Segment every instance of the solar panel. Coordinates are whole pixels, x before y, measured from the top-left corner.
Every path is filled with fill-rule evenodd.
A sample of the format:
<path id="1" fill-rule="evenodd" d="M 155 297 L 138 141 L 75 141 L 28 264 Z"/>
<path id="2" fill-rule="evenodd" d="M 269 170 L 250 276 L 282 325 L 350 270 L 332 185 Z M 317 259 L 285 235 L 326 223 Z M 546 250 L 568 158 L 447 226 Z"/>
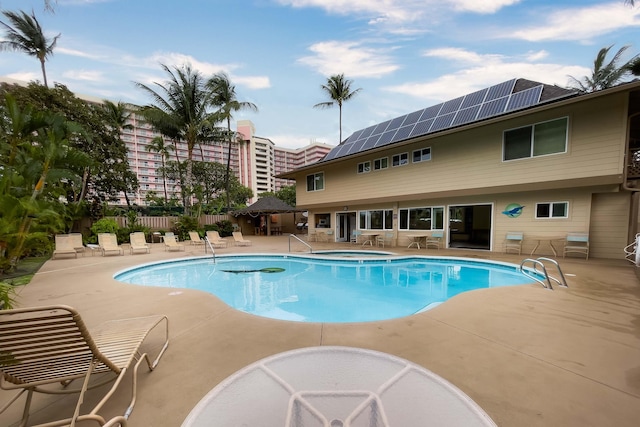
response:
<path id="1" fill-rule="evenodd" d="M 511 111 L 522 108 L 525 108 L 538 103 L 544 86 L 540 85 L 532 88 L 515 93 L 510 96 L 509 102 L 506 108 L 506 111 Z"/>
<path id="2" fill-rule="evenodd" d="M 513 91 L 516 81 L 515 79 L 490 87 L 486 96 L 485 101 L 489 101 L 506 96 L 510 95 Z"/>
<path id="3" fill-rule="evenodd" d="M 453 112 L 457 111 L 460 107 L 464 98 L 465 97 L 461 97 L 445 102 L 442 107 L 439 113 L 438 112 L 438 116 L 440 116 Z"/>
<path id="4" fill-rule="evenodd" d="M 473 106 L 478 105 L 482 103 L 489 89 L 487 88 L 481 90 L 465 96 L 463 101 L 459 109 L 464 109 Z"/>
<path id="5" fill-rule="evenodd" d="M 430 133 L 436 131 L 444 129 L 450 127 L 455 115 L 455 113 L 449 113 L 449 114 L 438 116 L 435 120 L 432 126 L 431 125 Z"/>
<path id="6" fill-rule="evenodd" d="M 455 126 L 471 122 L 475 120 L 478 112 L 480 109 L 481 105 L 476 105 L 469 108 L 459 110 L 456 115 L 452 123 L 452 126 Z"/>
<path id="7" fill-rule="evenodd" d="M 434 118 L 437 116 L 443 104 L 442 103 L 431 107 L 424 109 L 419 121 L 422 121 Z"/>
<path id="8" fill-rule="evenodd" d="M 325 161 L 364 151 L 443 130 L 500 115 L 515 110 L 529 107 L 540 103 L 542 93 L 546 85 L 526 80 L 520 80 L 520 86 L 530 88 L 514 93 L 518 79 L 514 79 L 480 90 L 464 96 L 398 117 L 358 131 L 354 133 L 326 156 Z M 560 95 L 556 98 L 572 95 L 574 92 L 566 91 L 565 95 Z"/>
<path id="9" fill-rule="evenodd" d="M 433 118 L 432 118 L 425 121 L 421 121 L 417 123 L 409 136 L 412 137 L 414 136 L 427 134 L 435 119 Z"/>
<path id="10" fill-rule="evenodd" d="M 420 110 L 415 112 L 414 112 L 407 115 L 405 120 L 402 124 L 403 127 L 406 126 L 415 124 L 418 120 L 423 111 L 424 110 Z"/>

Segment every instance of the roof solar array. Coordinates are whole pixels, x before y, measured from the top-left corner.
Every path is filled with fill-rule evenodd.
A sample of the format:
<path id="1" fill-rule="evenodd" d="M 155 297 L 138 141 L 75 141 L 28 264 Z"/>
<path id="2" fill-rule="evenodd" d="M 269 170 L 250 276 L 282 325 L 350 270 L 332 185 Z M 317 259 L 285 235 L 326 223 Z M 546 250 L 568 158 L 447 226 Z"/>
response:
<path id="1" fill-rule="evenodd" d="M 479 91 L 420 110 L 356 131 L 346 140 L 331 151 L 323 160 L 325 161 L 346 156 L 454 127 L 470 123 L 502 114 L 536 105 L 539 103 L 545 85 L 541 84 L 514 93 L 514 88 L 518 79 L 513 79 Z"/>

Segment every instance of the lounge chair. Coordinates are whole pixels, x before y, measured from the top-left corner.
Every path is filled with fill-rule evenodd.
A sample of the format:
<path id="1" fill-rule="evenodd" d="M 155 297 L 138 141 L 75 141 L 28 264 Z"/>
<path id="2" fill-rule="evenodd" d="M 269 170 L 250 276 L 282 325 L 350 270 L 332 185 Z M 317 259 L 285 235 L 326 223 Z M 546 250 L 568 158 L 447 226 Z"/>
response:
<path id="1" fill-rule="evenodd" d="M 516 251 L 519 255 L 521 254 L 523 238 L 523 232 L 507 232 L 505 237 L 504 246 L 504 254 L 509 253 L 509 251 Z"/>
<path id="2" fill-rule="evenodd" d="M 433 231 L 430 236 L 427 237 L 425 243 L 425 248 L 427 249 L 430 247 L 434 247 L 439 250 L 443 242 L 444 235 L 443 231 Z"/>
<path id="3" fill-rule="evenodd" d="M 74 413 L 67 418 L 50 422 L 46 426 L 74 425 L 78 421 L 93 420 L 104 426 L 106 420 L 97 413 L 115 392 L 128 370 L 133 369 L 132 398 L 123 418 L 128 418 L 136 401 L 137 372 L 140 364 L 145 360 L 150 370 L 154 369 L 168 346 L 168 320 L 166 316 L 159 315 L 111 321 L 102 324 L 90 333 L 76 310 L 67 306 L 49 306 L 6 310 L 0 310 L 0 388 L 7 390 L 21 390 L 0 410 L 1 414 L 23 394 L 27 393 L 21 425 L 27 425 L 33 393 L 58 394 L 79 394 Z M 164 323 L 164 343 L 153 362 L 146 352 L 141 352 L 140 348 L 150 331 Z M 101 400 L 90 410 L 80 412 L 86 391 L 110 382 L 114 383 Z M 69 387 L 70 382 L 80 379 L 84 382 L 76 387 Z M 117 419 L 108 421 L 108 425 L 115 425 Z"/>
<path id="4" fill-rule="evenodd" d="M 181 250 L 185 251 L 185 247 L 184 244 L 177 241 L 175 236 L 169 236 L 165 234 L 164 239 L 163 239 L 165 247 L 165 251 Z"/>
<path id="5" fill-rule="evenodd" d="M 150 254 L 150 245 L 146 241 L 145 234 L 142 232 L 135 232 L 130 234 L 130 253 L 133 254 L 138 251 L 143 251 Z"/>
<path id="6" fill-rule="evenodd" d="M 243 237 L 242 233 L 238 231 L 239 232 L 232 232 L 234 240 L 236 246 L 249 246 L 253 243 L 249 240 L 245 240 Z"/>
<path id="7" fill-rule="evenodd" d="M 206 242 L 202 239 L 197 231 L 190 231 L 189 234 L 190 240 L 190 244 L 194 246 L 204 246 Z"/>
<path id="8" fill-rule="evenodd" d="M 69 235 L 73 243 L 74 249 L 75 249 L 77 253 L 82 253 L 84 257 L 86 249 L 83 242 L 83 238 L 81 233 L 70 233 Z"/>
<path id="9" fill-rule="evenodd" d="M 589 235 L 585 233 L 568 233 L 566 239 L 565 245 L 563 251 L 563 259 L 569 253 L 576 253 L 585 255 L 585 259 L 589 260 L 588 259 L 589 249 Z"/>
<path id="10" fill-rule="evenodd" d="M 116 252 L 120 254 L 120 255 L 124 255 L 124 252 L 121 246 L 118 245 L 116 235 L 112 233 L 99 233 L 98 236 L 98 243 L 102 252 L 103 257 L 104 256 L 111 252 Z"/>
<path id="11" fill-rule="evenodd" d="M 74 246 L 74 242 L 68 234 L 60 234 L 55 236 L 55 248 L 52 255 L 52 259 L 55 259 L 56 255 L 73 254 L 77 259 L 77 252 Z"/>
<path id="12" fill-rule="evenodd" d="M 218 231 L 214 230 L 210 230 L 206 232 L 206 237 L 209 243 L 215 248 L 226 248 L 227 246 L 227 242 L 223 239 L 220 236 Z"/>

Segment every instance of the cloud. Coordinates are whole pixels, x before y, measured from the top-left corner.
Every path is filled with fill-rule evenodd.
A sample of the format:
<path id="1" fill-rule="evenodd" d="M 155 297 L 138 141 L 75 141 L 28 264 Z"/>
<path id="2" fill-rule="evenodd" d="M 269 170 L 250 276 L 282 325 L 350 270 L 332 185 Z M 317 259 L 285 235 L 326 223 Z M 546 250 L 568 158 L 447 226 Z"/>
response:
<path id="1" fill-rule="evenodd" d="M 66 48 L 61 46 L 57 46 L 55 50 L 55 54 L 60 54 L 67 55 L 84 58 L 96 60 L 102 59 L 103 58 L 99 55 L 89 53 L 74 49 Z"/>
<path id="2" fill-rule="evenodd" d="M 559 64 L 535 62 L 536 58 L 541 58 L 545 56 L 544 52 L 513 57 L 501 55 L 483 55 L 461 49 L 449 48 L 442 48 L 424 52 L 425 56 L 441 58 L 439 59 L 458 61 L 463 68 L 456 72 L 443 75 L 429 82 L 410 82 L 399 85 L 385 87 L 383 90 L 438 102 L 448 100 L 514 78 L 524 78 L 549 84 L 556 84 L 563 87 L 567 84 L 569 75 L 578 76 L 589 74 L 590 70 L 584 67 Z"/>
<path id="3" fill-rule="evenodd" d="M 542 26 L 530 26 L 526 28 L 507 32 L 508 37 L 534 42 L 563 40 L 578 41 L 589 41 L 597 36 L 609 33 L 623 28 L 640 26 L 640 8 L 630 8 L 621 1 L 616 4 L 607 3 L 584 8 L 565 9 L 545 12 L 544 20 L 546 24 Z"/>
<path id="4" fill-rule="evenodd" d="M 308 48 L 314 55 L 300 58 L 298 62 L 311 68 L 317 70 L 322 74 L 326 76 L 343 73 L 350 77 L 367 77 L 374 78 L 383 76 L 391 73 L 399 69 L 398 65 L 393 63 L 391 58 L 387 55 L 386 50 L 364 47 L 358 42 L 325 41 L 314 44 Z"/>
<path id="5" fill-rule="evenodd" d="M 42 74 L 33 72 L 17 72 L 15 73 L 11 73 L 6 75 L 8 78 L 23 82 L 40 81 L 42 81 Z"/>
<path id="6" fill-rule="evenodd" d="M 510 6 L 519 2 L 522 0 L 454 0 L 450 2 L 455 10 L 466 12 L 473 12 L 483 14 L 495 13 L 504 7 Z"/>
<path id="7" fill-rule="evenodd" d="M 62 77 L 73 80 L 79 80 L 95 82 L 104 82 L 105 80 L 103 71 L 89 70 L 67 70 L 62 73 Z"/>

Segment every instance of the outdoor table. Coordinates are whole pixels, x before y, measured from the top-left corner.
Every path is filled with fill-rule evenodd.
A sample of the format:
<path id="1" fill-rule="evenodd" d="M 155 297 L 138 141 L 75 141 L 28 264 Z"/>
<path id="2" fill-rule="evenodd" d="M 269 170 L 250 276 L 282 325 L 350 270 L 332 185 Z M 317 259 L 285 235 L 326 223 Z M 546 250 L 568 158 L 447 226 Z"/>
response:
<path id="1" fill-rule="evenodd" d="M 455 427 L 496 426 L 489 416 L 463 392 L 447 381 L 423 367 L 389 354 L 359 348 L 322 346 L 298 349 L 274 355 L 251 364 L 233 374 L 209 392 L 192 410 L 183 423 L 183 427 L 224 426 L 343 427 L 361 425 L 385 427 L 391 426 L 414 427 L 420 426 L 443 427 Z"/>
<path id="2" fill-rule="evenodd" d="M 380 233 L 372 232 L 364 232 L 360 234 L 364 239 L 362 246 L 366 246 L 364 245 L 369 244 L 373 247 L 373 241 L 374 241 L 376 237 L 380 235 Z"/>
<path id="3" fill-rule="evenodd" d="M 532 251 L 530 255 L 533 256 L 534 254 L 543 242 L 547 242 L 552 251 L 555 257 L 557 255 L 557 251 L 553 244 L 553 240 L 565 240 L 567 236 L 539 236 L 535 235 L 531 236 L 525 233 L 525 240 L 535 240 L 536 244 Z"/>
<path id="4" fill-rule="evenodd" d="M 423 234 L 413 234 L 415 235 L 410 235 L 408 236 L 411 241 L 409 245 L 408 244 L 408 248 L 410 248 L 415 245 L 419 250 L 420 248 L 420 242 L 425 239 L 425 247 L 426 245 L 426 240 L 428 236 L 429 235 Z"/>

